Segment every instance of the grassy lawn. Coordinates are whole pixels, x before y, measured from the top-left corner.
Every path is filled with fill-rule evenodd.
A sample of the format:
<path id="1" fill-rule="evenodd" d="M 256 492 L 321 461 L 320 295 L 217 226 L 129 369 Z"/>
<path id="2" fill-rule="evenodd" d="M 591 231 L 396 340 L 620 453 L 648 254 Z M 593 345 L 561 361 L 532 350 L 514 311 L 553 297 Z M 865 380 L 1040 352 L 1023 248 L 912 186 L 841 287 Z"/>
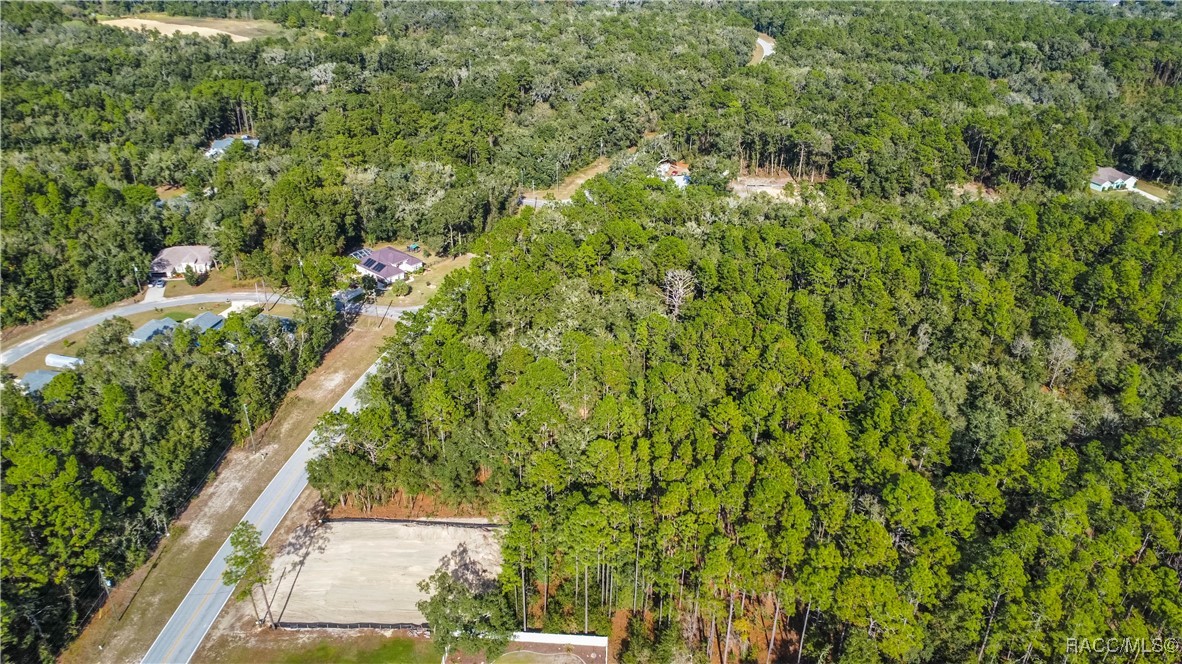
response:
<path id="1" fill-rule="evenodd" d="M 320 664 L 326 662 L 368 664 L 378 664 L 390 662 L 436 664 L 440 658 L 428 642 L 407 638 L 395 637 L 384 640 L 375 646 L 367 639 L 351 639 L 344 641 L 322 642 L 307 650 L 292 652 L 277 660 L 286 664 Z"/>
<path id="2" fill-rule="evenodd" d="M 320 368 L 307 377 L 284 401 L 274 418 L 256 431 L 258 446 L 254 451 L 241 444 L 230 452 L 207 484 L 171 528 L 172 535 L 164 540 L 150 561 L 117 585 L 107 603 L 58 661 L 64 664 L 77 663 L 139 661 L 195 580 L 265 486 L 313 428 L 321 414 L 327 411 L 378 356 L 380 344 L 394 326 L 371 330 L 355 329 L 328 354 Z M 264 661 L 248 657 L 232 661 Z M 278 661 L 277 654 L 267 661 Z"/>
<path id="3" fill-rule="evenodd" d="M 1171 191 L 1160 184 L 1138 180 L 1135 188 L 1156 196 L 1164 200 L 1168 200 L 1172 195 Z"/>
<path id="4" fill-rule="evenodd" d="M 264 292 L 262 284 L 258 279 L 236 280 L 233 266 L 227 266 L 211 270 L 205 280 L 196 287 L 190 286 L 182 279 L 174 279 L 166 281 L 165 296 L 170 297 L 203 293 L 211 293 L 231 291 L 252 292 L 258 283 L 260 292 Z M 265 293 L 271 293 L 268 289 Z"/>

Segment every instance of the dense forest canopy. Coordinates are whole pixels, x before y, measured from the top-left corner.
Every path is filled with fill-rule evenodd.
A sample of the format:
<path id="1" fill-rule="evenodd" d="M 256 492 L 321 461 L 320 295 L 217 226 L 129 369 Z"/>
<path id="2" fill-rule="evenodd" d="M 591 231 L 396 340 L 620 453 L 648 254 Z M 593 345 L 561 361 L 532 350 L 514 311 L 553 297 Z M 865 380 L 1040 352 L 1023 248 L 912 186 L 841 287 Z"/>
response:
<path id="1" fill-rule="evenodd" d="M 630 640 L 631 661 L 649 661 L 682 640 L 703 652 L 721 653 L 724 634 L 743 652 L 763 638 L 776 610 L 780 628 L 803 632 L 806 661 L 897 661 L 1050 660 L 1071 635 L 1161 638 L 1182 628 L 1179 532 L 1182 483 L 1182 219 L 1177 212 L 1146 213 L 1126 202 L 1051 197 L 958 206 L 869 202 L 825 214 L 755 202 L 736 207 L 697 186 L 681 193 L 634 170 L 589 184 L 593 199 L 501 221 L 474 246 L 483 258 L 455 277 L 390 347 L 385 368 L 367 385 L 366 408 L 328 420 L 329 454 L 310 463 L 311 481 L 331 503 L 380 504 L 400 491 L 486 505 L 509 521 L 502 584 L 531 628 L 606 632 L 614 610 L 647 611 Z M 690 274 L 691 289 L 677 291 L 678 274 Z"/>
<path id="2" fill-rule="evenodd" d="M 892 197 L 967 181 L 1076 190 L 1096 164 L 1113 164 L 1144 177 L 1175 183 L 1182 174 L 1182 28 L 1171 6 L 1069 8 L 1049 5 L 766 4 L 709 6 L 428 3 L 106 3 L 96 6 L 6 2 L 2 17 L 4 184 L 3 325 L 33 321 L 74 295 L 101 305 L 136 292 L 135 274 L 162 245 L 211 242 L 225 265 L 280 281 L 298 255 L 339 251 L 362 241 L 413 237 L 439 252 L 458 253 L 513 203 L 519 189 L 550 185 L 569 171 L 638 143 L 646 132 L 659 132 L 645 154 L 691 157 L 702 181 L 736 171 L 788 173 L 812 181 L 830 178 L 833 192 Z M 274 20 L 292 30 L 243 43 L 192 37 L 153 37 L 96 24 L 90 11 L 114 14 L 141 9 Z M 243 131 L 261 136 L 262 147 L 213 162 L 201 154 L 213 138 Z M 755 27 L 779 37 L 776 56 L 762 66 L 747 68 Z M 156 208 L 152 187 L 186 185 L 188 204 Z"/>
<path id="3" fill-rule="evenodd" d="M 0 307 L 4 327 L 36 320 L 74 296 L 101 305 L 134 294 L 154 252 L 169 244 L 212 243 L 225 269 L 289 286 L 305 301 L 296 348 L 276 346 L 240 320 L 224 332 L 241 352 L 180 336 L 170 343 L 129 350 L 116 323 L 96 331 L 84 370 L 58 378 L 39 400 L 4 389 L 4 649 L 24 659 L 49 659 L 71 635 L 103 572 L 116 577 L 136 565 L 218 441 L 238 426 L 241 395 L 265 390 L 264 416 L 331 343 L 340 253 L 362 242 L 413 238 L 437 253 L 476 255 L 394 339 L 358 413 L 330 415 L 324 429 L 336 443 L 308 471 L 326 501 L 372 507 L 404 491 L 485 507 L 508 522 L 497 602 L 530 629 L 606 633 L 618 611 L 632 611 L 621 657 L 633 663 L 684 656 L 749 659 L 767 652 L 819 662 L 1052 661 L 1069 636 L 1160 637 L 1182 633 L 1182 222 L 1177 204 L 1086 192 L 1087 175 L 1103 164 L 1168 184 L 1182 179 L 1182 26 L 1175 4 L 764 3 L 666 4 L 106 2 L 95 5 L 4 3 L 0 8 L 3 277 Z M 143 11 L 275 21 L 282 29 L 249 41 L 136 34 L 98 23 L 97 16 Z M 614 165 L 565 205 L 517 210 L 519 191 L 549 186 L 603 155 Z M 789 177 L 793 201 L 728 196 L 727 181 L 741 175 Z M 651 176 L 664 157 L 688 160 L 694 179 L 684 191 Z M 203 154 L 212 139 L 246 132 L 261 138 L 258 151 L 235 146 L 217 160 Z M 747 67 L 757 30 L 777 38 L 775 56 Z M 158 201 L 157 186 L 185 186 L 184 204 Z M 972 183 L 992 193 L 975 201 L 952 188 Z"/>

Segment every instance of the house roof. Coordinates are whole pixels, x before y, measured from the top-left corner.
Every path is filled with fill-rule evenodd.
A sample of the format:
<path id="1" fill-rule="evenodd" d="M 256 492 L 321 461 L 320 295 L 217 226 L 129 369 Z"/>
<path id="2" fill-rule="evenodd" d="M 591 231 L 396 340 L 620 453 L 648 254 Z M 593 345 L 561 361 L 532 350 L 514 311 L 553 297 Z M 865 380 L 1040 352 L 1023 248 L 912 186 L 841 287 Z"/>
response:
<path id="1" fill-rule="evenodd" d="M 136 342 L 144 342 L 152 338 L 157 335 L 174 328 L 178 325 L 177 321 L 169 318 L 162 318 L 149 321 L 137 329 L 129 336 L 129 340 Z"/>
<path id="2" fill-rule="evenodd" d="M 240 141 L 253 148 L 258 148 L 260 140 L 247 135 L 240 136 L 242 137 L 234 136 L 226 137 L 212 141 L 209 152 L 223 152 L 229 148 L 235 141 Z"/>
<path id="3" fill-rule="evenodd" d="M 391 247 L 386 247 L 372 251 L 368 256 L 360 259 L 359 266 L 364 270 L 387 281 L 402 275 L 404 271 L 403 266 L 415 270 L 423 264 L 422 260 Z"/>
<path id="4" fill-rule="evenodd" d="M 294 320 L 286 317 L 260 313 L 255 316 L 251 321 L 252 324 L 265 325 L 272 321 L 277 321 L 280 326 L 286 331 L 290 332 L 296 329 L 296 324 Z"/>
<path id="5" fill-rule="evenodd" d="M 27 373 L 20 379 L 21 383 L 29 393 L 38 393 L 56 376 L 63 372 L 58 371 L 38 369 Z"/>
<path id="6" fill-rule="evenodd" d="M 1091 176 L 1091 182 L 1100 185 L 1112 182 L 1128 180 L 1131 176 L 1111 167 L 1101 167 Z"/>
<path id="7" fill-rule="evenodd" d="M 222 316 L 207 311 L 200 314 L 193 318 L 189 319 L 184 322 L 186 326 L 194 329 L 201 333 L 203 333 L 211 329 L 216 329 L 221 327 L 225 320 Z"/>
<path id="8" fill-rule="evenodd" d="M 160 251 L 152 262 L 151 267 L 152 271 L 161 272 L 168 272 L 187 264 L 208 264 L 212 262 L 212 248 L 207 245 L 183 245 L 166 248 Z"/>

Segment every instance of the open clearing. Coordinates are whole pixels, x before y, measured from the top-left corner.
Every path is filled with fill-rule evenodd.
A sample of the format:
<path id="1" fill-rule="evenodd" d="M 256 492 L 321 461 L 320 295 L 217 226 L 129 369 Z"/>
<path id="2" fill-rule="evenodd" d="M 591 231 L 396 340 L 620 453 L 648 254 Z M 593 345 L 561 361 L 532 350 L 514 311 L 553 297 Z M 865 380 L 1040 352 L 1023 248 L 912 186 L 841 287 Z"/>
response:
<path id="1" fill-rule="evenodd" d="M 257 449 L 241 444 L 231 451 L 216 470 L 216 474 L 171 528 L 172 535 L 161 544 L 151 560 L 115 587 L 108 602 L 59 660 L 65 664 L 78 663 L 139 661 L 213 555 L 280 467 L 309 434 L 319 418 L 377 358 L 383 337 L 394 329 L 392 325 L 384 329 L 355 327 L 326 357 L 322 365 L 310 375 L 285 399 L 273 420 L 256 430 Z M 338 387 L 327 392 L 321 387 L 328 382 Z"/>
<path id="2" fill-rule="evenodd" d="M 727 188 L 740 198 L 746 198 L 761 193 L 767 194 L 773 198 L 794 203 L 800 203 L 800 197 L 793 186 L 793 193 L 786 192 L 785 187 L 793 183 L 793 179 L 787 176 L 774 177 L 766 176 L 744 176 L 731 181 Z"/>
<path id="3" fill-rule="evenodd" d="M 103 24 L 133 30 L 157 30 L 163 35 L 186 34 L 196 34 L 203 37 L 215 37 L 219 35 L 227 35 L 235 42 L 241 42 L 278 33 L 283 29 L 276 24 L 266 21 L 189 17 L 176 17 L 155 13 L 100 21 Z"/>
<path id="4" fill-rule="evenodd" d="M 447 275 L 454 271 L 467 267 L 474 257 L 474 253 L 455 257 L 434 256 L 426 259 L 420 252 L 410 252 L 425 261 L 425 268 L 422 272 L 415 274 L 410 284 L 411 292 L 404 296 L 396 296 L 389 291 L 375 299 L 374 305 L 381 307 L 391 306 L 396 307 L 423 306 L 437 292 Z M 396 247 L 405 252 L 405 243 Z"/>
<path id="5" fill-rule="evenodd" d="M 363 622 L 389 624 L 421 624 L 425 622 L 415 603 L 428 597 L 416 586 L 443 565 L 458 577 L 478 585 L 492 580 L 501 564 L 497 528 L 486 524 L 464 524 L 445 522 L 382 521 L 328 521 L 317 529 L 298 530 L 271 568 L 274 581 L 267 594 L 274 598 L 273 617 L 278 622 L 347 624 Z"/>
<path id="6" fill-rule="evenodd" d="M 757 39 L 755 48 L 749 65 L 754 65 L 761 62 L 775 52 L 775 40 L 770 36 L 764 33 L 757 33 Z"/>

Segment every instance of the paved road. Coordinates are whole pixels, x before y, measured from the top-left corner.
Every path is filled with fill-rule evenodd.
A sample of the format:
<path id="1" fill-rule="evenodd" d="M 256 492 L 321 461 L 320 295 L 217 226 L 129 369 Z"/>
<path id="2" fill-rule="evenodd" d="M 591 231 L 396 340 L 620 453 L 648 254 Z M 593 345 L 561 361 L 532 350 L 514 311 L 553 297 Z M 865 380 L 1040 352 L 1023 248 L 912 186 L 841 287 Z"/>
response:
<path id="1" fill-rule="evenodd" d="M 41 334 L 11 346 L 6 345 L 0 356 L 0 364 L 9 365 L 49 345 L 116 316 L 126 316 L 153 311 L 157 309 L 191 305 L 238 301 L 260 302 L 255 292 L 222 292 L 171 297 L 164 300 L 138 302 L 111 308 L 73 321 L 64 323 Z M 367 305 L 361 309 L 363 314 L 397 319 L 403 312 L 415 310 L 419 307 L 392 307 Z M 295 300 L 278 296 L 265 301 L 271 304 L 297 304 Z"/>
<path id="2" fill-rule="evenodd" d="M 223 585 L 221 579 L 226 557 L 232 552 L 228 538 L 197 580 L 156 639 L 142 661 L 147 664 L 167 663 L 184 663 L 189 661 L 233 592 L 233 588 Z M 260 529 L 263 542 L 268 539 L 303 490 L 307 483 L 306 462 L 319 451 L 313 447 L 314 433 L 309 435 L 284 465 L 248 511 L 244 518 Z M 356 391 L 377 368 L 376 362 L 349 389 L 333 408 L 353 411 L 357 409 Z"/>

